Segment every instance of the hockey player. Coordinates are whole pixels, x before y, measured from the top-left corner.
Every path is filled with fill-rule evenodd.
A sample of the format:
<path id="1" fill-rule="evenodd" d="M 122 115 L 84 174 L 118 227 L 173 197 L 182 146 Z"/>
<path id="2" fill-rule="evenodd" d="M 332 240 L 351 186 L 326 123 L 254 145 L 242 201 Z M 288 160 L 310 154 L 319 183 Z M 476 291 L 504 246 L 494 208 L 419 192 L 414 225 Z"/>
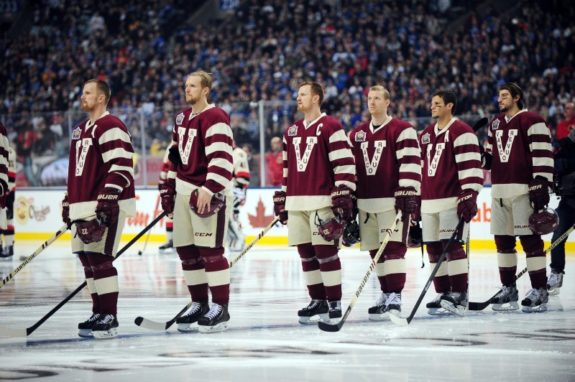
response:
<path id="1" fill-rule="evenodd" d="M 283 139 L 283 151 L 284 165 L 282 190 L 274 193 L 274 211 L 282 223 L 288 225 L 288 244 L 297 247 L 311 301 L 308 306 L 298 311 L 299 322 L 303 324 L 308 323 L 313 316 L 319 315 L 324 320 L 341 317 L 341 264 L 338 255 L 338 241 L 342 232 L 342 225 L 352 217 L 353 202 L 352 193 L 355 189 L 355 171 L 354 158 L 346 135 L 341 125 L 336 119 L 321 112 L 320 107 L 324 93 L 320 84 L 313 82 L 306 82 L 299 86 L 297 98 L 298 111 L 303 113 L 304 118 L 297 121 L 285 131 Z"/>
<path id="2" fill-rule="evenodd" d="M 92 298 L 92 316 L 78 326 L 80 336 L 85 337 L 107 338 L 116 336 L 118 325 L 117 317 L 118 283 L 117 271 L 113 263 L 126 217 L 135 215 L 135 196 L 132 161 L 133 149 L 129 132 L 121 120 L 107 111 L 107 105 L 110 98 L 110 89 L 107 83 L 93 78 L 84 84 L 81 100 L 81 109 L 88 114 L 88 119 L 74 128 L 72 132 L 70 149 L 67 192 L 62 203 L 62 219 L 71 226 L 72 236 L 72 250 L 78 257 L 83 266 L 87 284 Z"/>
<path id="3" fill-rule="evenodd" d="M 0 230 L 7 230 L 7 222 L 6 209 L 10 192 L 8 171 L 9 173 L 9 153 L 10 147 L 6 129 L 0 121 Z"/>
<path id="4" fill-rule="evenodd" d="M 224 241 L 232 204 L 231 190 L 232 186 L 233 158 L 232 150 L 233 138 L 228 114 L 222 109 L 207 103 L 212 84 L 212 77 L 208 72 L 196 71 L 187 76 L 185 84 L 185 101 L 192 106 L 176 116 L 172 145 L 169 156 L 174 165 L 175 173 L 168 173 L 168 179 L 161 188 L 162 207 L 168 215 L 173 215 L 174 223 L 174 245 L 181 260 L 185 278 L 192 301 L 191 308 L 177 320 L 179 330 L 185 332 L 196 330 L 191 326 L 197 322 L 201 332 L 212 332 L 226 330 L 230 316 L 228 312 L 230 281 L 229 263 L 224 255 Z M 208 302 L 208 288 L 212 296 L 212 306 Z"/>
<path id="5" fill-rule="evenodd" d="M 14 236 L 15 232 L 13 219 L 14 215 L 15 191 L 15 178 L 16 174 L 15 170 L 16 158 L 16 152 L 10 145 L 8 148 L 8 182 L 9 192 L 6 201 L 6 208 L 7 228 L 0 231 L 4 235 L 5 247 L 0 240 L 0 257 L 8 258 L 14 256 Z"/>
<path id="6" fill-rule="evenodd" d="M 406 265 L 405 260 L 407 232 L 410 220 L 414 221 L 418 219 L 420 202 L 421 161 L 417 132 L 409 123 L 389 116 L 390 94 L 383 86 L 377 85 L 370 88 L 367 101 L 371 120 L 361 124 L 351 131 L 350 140 L 355 159 L 357 176 L 357 202 L 359 210 L 359 223 L 361 242 L 361 250 L 369 251 L 370 256 L 374 258 L 386 232 L 395 220 L 396 212 L 401 210 L 404 218 L 393 233 L 378 262 L 376 269 L 382 293 L 375 305 L 368 310 L 369 318 L 373 320 L 380 320 L 386 317 L 388 313 L 399 313 L 401 309 L 401 293 L 404 287 L 406 278 Z"/>
<path id="7" fill-rule="evenodd" d="M 503 285 L 502 290 L 492 301 L 494 310 L 518 310 L 518 292 L 515 281 L 516 279 L 517 257 L 515 248 L 516 242 L 515 236 L 519 237 L 527 258 L 527 265 L 532 287 L 521 303 L 525 312 L 545 311 L 548 300 L 545 253 L 541 236 L 532 231 L 529 224 L 529 218 L 533 213 L 546 209 L 549 202 L 549 186 L 553 179 L 553 162 L 550 131 L 542 117 L 524 109 L 524 97 L 521 89 L 516 83 L 506 83 L 499 88 L 498 101 L 501 113 L 490 124 L 488 130 L 488 140 L 485 148 L 484 161 L 486 168 L 491 168 L 492 186 L 492 213 L 491 232 L 494 236 L 497 249 L 500 278 Z"/>
<path id="8" fill-rule="evenodd" d="M 158 184 L 158 188 L 161 192 L 163 186 L 166 182 L 168 178 L 168 173 L 174 174 L 173 169 L 173 165 L 169 158 L 169 146 L 164 155 Z M 166 232 L 167 242 L 162 245 L 158 248 L 160 252 L 171 251 L 173 250 L 173 220 L 169 217 L 165 217 L 165 226 Z"/>
<path id="9" fill-rule="evenodd" d="M 233 213 L 229 222 L 228 229 L 228 243 L 230 251 L 242 251 L 245 246 L 245 236 L 242 231 L 242 227 L 239 216 L 240 211 L 240 207 L 244 205 L 246 200 L 247 189 L 250 181 L 250 176 L 247 153 L 241 148 L 237 146 L 233 150 Z"/>
<path id="10" fill-rule="evenodd" d="M 426 305 L 430 314 L 447 313 L 464 314 L 467 307 L 468 273 L 468 258 L 462 246 L 463 238 L 467 238 L 468 224 L 477 212 L 477 196 L 482 187 L 483 177 L 478 140 L 471 127 L 455 117 L 456 97 L 453 92 L 441 90 L 433 94 L 431 102 L 431 115 L 437 122 L 426 127 L 420 136 L 421 150 L 423 158 L 422 181 L 422 203 L 421 207 L 423 234 L 423 240 L 426 244 L 430 263 L 434 267 L 445 250 L 448 256 L 441 265 L 433 281 L 438 296 Z M 445 246 L 457 227 L 460 219 L 466 221 L 457 238 L 447 249 Z"/>

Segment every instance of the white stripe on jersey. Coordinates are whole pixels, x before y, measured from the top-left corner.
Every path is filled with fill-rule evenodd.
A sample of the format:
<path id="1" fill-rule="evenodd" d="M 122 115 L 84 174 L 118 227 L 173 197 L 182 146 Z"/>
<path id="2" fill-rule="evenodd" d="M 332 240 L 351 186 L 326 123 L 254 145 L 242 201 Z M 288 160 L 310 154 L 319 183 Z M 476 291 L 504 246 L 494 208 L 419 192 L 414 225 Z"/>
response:
<path id="1" fill-rule="evenodd" d="M 101 145 L 112 141 L 119 140 L 127 143 L 131 143 L 130 137 L 125 131 L 118 127 L 114 127 L 107 130 L 102 134 L 98 140 L 98 144 Z"/>
<path id="2" fill-rule="evenodd" d="M 110 172 L 119 171 L 117 172 L 123 171 L 127 172 L 131 175 L 133 176 L 134 172 L 133 167 L 126 166 L 122 166 L 114 164 L 110 168 Z"/>
<path id="3" fill-rule="evenodd" d="M 346 148 L 344 149 L 340 149 L 329 152 L 328 156 L 331 163 L 332 162 L 341 159 L 349 158 L 353 155 L 351 151 L 351 149 Z"/>
<path id="4" fill-rule="evenodd" d="M 475 152 L 467 152 L 469 153 L 457 154 L 455 155 L 455 159 L 457 163 L 461 163 L 467 161 L 476 160 L 480 162 L 481 162 L 481 156 L 479 153 Z"/>
<path id="5" fill-rule="evenodd" d="M 208 138 L 216 134 L 222 134 L 227 136 L 233 139 L 233 135 L 231 129 L 231 127 L 225 123 L 221 122 L 220 122 L 213 125 L 206 131 L 205 138 Z"/>
<path id="6" fill-rule="evenodd" d="M 420 155 L 420 149 L 417 147 L 405 147 L 399 150 L 396 150 L 396 158 L 401 159 L 406 156 L 414 156 L 419 157 Z"/>
<path id="7" fill-rule="evenodd" d="M 111 160 L 122 158 L 132 160 L 134 154 L 131 152 L 127 151 L 123 148 L 115 148 L 102 153 L 102 158 L 105 163 L 109 162 Z"/>
<path id="8" fill-rule="evenodd" d="M 228 143 L 224 142 L 213 142 L 205 147 L 205 152 L 206 156 L 208 156 L 214 153 L 219 151 L 228 153 L 232 154 L 231 147 Z"/>
<path id="9" fill-rule="evenodd" d="M 231 181 L 224 177 L 216 173 L 210 172 L 208 172 L 206 179 L 206 181 L 211 180 L 219 184 L 226 189 L 231 182 Z"/>
<path id="10" fill-rule="evenodd" d="M 476 135 L 472 133 L 468 132 L 466 132 L 457 137 L 454 142 L 453 145 L 455 147 L 466 145 L 478 145 L 478 140 Z"/>
<path id="11" fill-rule="evenodd" d="M 228 160 L 224 158 L 214 158 L 209 162 L 208 167 L 208 169 L 213 166 L 219 167 L 228 171 L 233 174 L 233 164 Z M 208 172 L 209 174 L 209 169 Z"/>

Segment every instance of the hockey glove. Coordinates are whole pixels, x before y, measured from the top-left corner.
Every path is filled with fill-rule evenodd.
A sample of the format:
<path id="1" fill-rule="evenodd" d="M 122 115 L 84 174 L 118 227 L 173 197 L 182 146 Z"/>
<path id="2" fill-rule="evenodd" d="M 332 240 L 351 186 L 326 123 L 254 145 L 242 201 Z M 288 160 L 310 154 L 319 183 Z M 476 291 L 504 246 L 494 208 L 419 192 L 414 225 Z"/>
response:
<path id="1" fill-rule="evenodd" d="M 467 223 L 469 223 L 477 213 L 477 197 L 478 193 L 473 190 L 468 189 L 461 191 L 457 200 L 457 211 L 458 217 L 463 219 Z"/>
<path id="2" fill-rule="evenodd" d="M 273 197 L 274 209 L 274 213 L 279 219 L 282 224 L 287 224 L 288 217 L 288 213 L 285 209 L 286 197 L 286 193 L 283 191 L 276 191 Z"/>
<path id="3" fill-rule="evenodd" d="M 540 176 L 538 176 L 531 181 L 528 188 L 529 192 L 529 199 L 532 206 L 536 212 L 546 208 L 550 200 L 549 191 L 549 183 L 547 179 Z"/>
<path id="4" fill-rule="evenodd" d="M 413 187 L 400 187 L 396 189 L 394 194 L 395 200 L 395 211 L 402 211 L 403 219 L 406 220 L 410 216 L 412 221 L 420 221 L 420 212 L 421 198 Z"/>
<path id="5" fill-rule="evenodd" d="M 334 188 L 331 193 L 332 204 L 332 208 L 334 215 L 341 220 L 346 222 L 354 218 L 353 214 L 354 210 L 353 191 L 349 188 L 341 185 Z"/>
<path id="6" fill-rule="evenodd" d="M 119 213 L 119 207 L 118 203 L 120 194 L 119 190 L 112 188 L 106 188 L 97 196 L 96 216 L 99 221 L 102 225 L 109 226 L 117 221 Z"/>
<path id="7" fill-rule="evenodd" d="M 168 217 L 172 218 L 175 204 L 175 197 L 176 193 L 175 188 L 175 180 L 169 179 L 158 185 L 160 195 L 161 205 L 163 210 Z"/>
<path id="8" fill-rule="evenodd" d="M 176 168 L 183 165 L 180 154 L 179 153 L 178 147 L 176 145 L 172 145 L 169 149 L 168 159 L 173 163 L 174 167 L 175 168 Z"/>
<path id="9" fill-rule="evenodd" d="M 61 210 L 62 216 L 62 220 L 66 225 L 70 226 L 71 224 L 70 216 L 69 203 L 67 193 L 61 203 L 62 207 L 62 212 Z"/>

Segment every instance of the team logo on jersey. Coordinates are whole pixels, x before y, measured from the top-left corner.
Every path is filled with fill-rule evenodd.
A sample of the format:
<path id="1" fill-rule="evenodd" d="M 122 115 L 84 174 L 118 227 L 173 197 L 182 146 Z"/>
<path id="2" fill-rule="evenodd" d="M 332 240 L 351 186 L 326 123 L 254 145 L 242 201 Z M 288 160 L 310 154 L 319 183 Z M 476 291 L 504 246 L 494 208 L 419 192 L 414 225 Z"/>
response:
<path id="1" fill-rule="evenodd" d="M 72 139 L 75 140 L 80 139 L 81 135 L 81 129 L 78 125 L 73 131 L 72 135 Z"/>
<path id="2" fill-rule="evenodd" d="M 360 131 L 358 132 L 357 132 L 354 139 L 355 139 L 355 142 L 364 142 L 366 139 L 366 133 L 364 131 Z"/>
<path id="3" fill-rule="evenodd" d="M 297 132 L 298 128 L 296 125 L 292 125 L 288 130 L 288 136 L 293 137 L 293 136 L 297 136 Z"/>
<path id="4" fill-rule="evenodd" d="M 421 140 L 422 142 L 422 144 L 429 144 L 430 142 L 430 133 L 427 133 L 423 135 Z"/>
<path id="5" fill-rule="evenodd" d="M 500 120 L 499 119 L 495 119 L 492 123 L 491 128 L 493 130 L 497 130 L 500 124 Z"/>
<path id="6" fill-rule="evenodd" d="M 183 123 L 184 119 L 184 113 L 181 113 L 176 116 L 176 123 L 177 125 L 181 125 Z"/>

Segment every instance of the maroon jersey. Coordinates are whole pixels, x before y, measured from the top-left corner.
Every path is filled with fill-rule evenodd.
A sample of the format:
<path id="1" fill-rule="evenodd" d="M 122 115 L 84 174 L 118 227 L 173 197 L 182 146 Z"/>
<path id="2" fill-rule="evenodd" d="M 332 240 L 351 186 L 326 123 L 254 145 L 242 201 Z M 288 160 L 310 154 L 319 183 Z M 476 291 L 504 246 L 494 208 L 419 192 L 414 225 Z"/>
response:
<path id="1" fill-rule="evenodd" d="M 439 130 L 436 123 L 426 127 L 420 137 L 423 160 L 422 177 L 422 212 L 433 213 L 456 207 L 458 196 L 462 190 L 469 189 L 480 192 L 483 182 L 483 172 L 481 168 L 481 163 L 478 140 L 471 127 L 456 118 L 452 118 L 445 128 Z"/>
<path id="2" fill-rule="evenodd" d="M 353 129 L 350 134 L 350 140 L 356 163 L 358 207 L 362 210 L 373 213 L 394 209 L 394 192 L 399 187 L 413 187 L 419 194 L 421 179 L 421 160 L 417 134 L 414 128 L 407 122 L 390 117 L 383 125 L 375 129 L 372 122 L 365 122 Z"/>
<path id="3" fill-rule="evenodd" d="M 349 142 L 341 125 L 335 118 L 323 114 L 305 127 L 304 120 L 297 121 L 285 131 L 283 139 L 284 153 L 284 171 L 282 189 L 287 193 L 286 204 L 286 210 L 314 210 L 331 206 L 331 192 L 334 186 L 344 185 L 355 191 L 355 169 L 354 158 L 350 148 Z"/>
<path id="4" fill-rule="evenodd" d="M 228 115 L 223 109 L 210 105 L 199 113 L 193 113 L 191 108 L 177 115 L 173 132 L 173 141 L 177 146 L 183 165 L 176 168 L 176 191 L 188 196 L 195 188 L 202 187 L 211 193 L 218 193 L 231 189 L 231 182 L 233 170 L 233 156 L 232 152 L 233 138 Z"/>
<path id="5" fill-rule="evenodd" d="M 133 177 L 133 149 L 129 132 L 123 122 L 116 117 L 107 112 L 93 123 L 88 119 L 73 129 L 70 148 L 67 192 L 70 205 L 70 216 L 71 220 L 89 217 L 95 215 L 96 202 L 98 194 L 106 188 L 113 188 L 120 191 L 120 208 L 129 216 L 135 214 L 135 193 Z"/>
<path id="6" fill-rule="evenodd" d="M 9 157 L 9 142 L 6 129 L 2 123 L 0 123 L 0 196 L 9 193 L 8 165 Z"/>
<path id="7" fill-rule="evenodd" d="M 503 114 L 496 117 L 489 126 L 488 133 L 488 141 L 485 148 L 487 153 L 492 155 L 491 171 L 492 183 L 492 197 L 511 197 L 528 193 L 528 184 L 537 176 L 541 176 L 552 182 L 553 178 L 553 161 L 550 131 L 542 117 L 534 113 L 522 110 L 509 119 Z"/>

